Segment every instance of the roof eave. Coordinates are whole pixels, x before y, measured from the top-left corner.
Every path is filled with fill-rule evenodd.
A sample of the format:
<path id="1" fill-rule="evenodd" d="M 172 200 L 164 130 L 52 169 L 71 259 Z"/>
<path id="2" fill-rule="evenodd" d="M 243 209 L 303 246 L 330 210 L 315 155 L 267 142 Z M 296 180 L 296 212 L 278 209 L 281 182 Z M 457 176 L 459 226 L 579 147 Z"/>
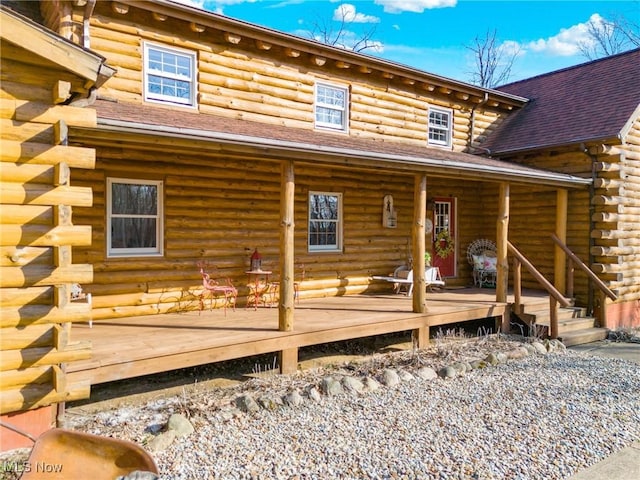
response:
<path id="1" fill-rule="evenodd" d="M 1 36 L 3 40 L 18 46 L 40 57 L 48 60 L 58 65 L 62 68 L 91 82 L 94 86 L 98 87 L 114 74 L 115 70 L 105 64 L 106 59 L 100 55 L 81 47 L 74 43 L 60 36 L 43 26 L 3 5 L 0 5 L 0 16 L 2 20 Z M 29 41 L 25 41 L 28 37 Z"/>
<path id="2" fill-rule="evenodd" d="M 328 161 L 339 158 L 341 162 L 356 166 L 360 162 L 366 163 L 375 162 L 378 166 L 400 171 L 426 171 L 435 176 L 454 176 L 459 179 L 462 173 L 467 178 L 485 181 L 510 181 L 525 184 L 545 185 L 572 188 L 577 188 L 592 184 L 591 180 L 560 173 L 529 169 L 525 171 L 514 168 L 502 168 L 491 165 L 480 165 L 463 162 L 405 155 L 391 155 L 378 152 L 325 146 L 308 143 L 292 142 L 259 137 L 137 123 L 110 119 L 98 118 L 98 126 L 94 129 L 76 127 L 70 132 L 77 131 L 80 136 L 90 137 L 89 130 L 105 132 L 120 133 L 211 142 L 225 145 L 228 149 L 239 148 L 244 152 L 249 148 L 258 150 L 263 157 L 277 159 L 289 158 L 301 160 L 308 159 L 310 154 Z M 306 154 L 301 157 L 300 153 Z"/>
<path id="3" fill-rule="evenodd" d="M 584 150 L 584 145 L 598 143 L 602 143 L 619 142 L 622 134 L 616 133 L 604 136 L 594 137 L 587 137 L 580 139 L 572 139 L 571 141 L 546 144 L 530 145 L 510 149 L 496 150 L 483 148 L 482 150 L 487 152 L 493 158 L 516 155 L 534 153 L 543 150 L 566 148 L 573 148 L 581 150 Z"/>

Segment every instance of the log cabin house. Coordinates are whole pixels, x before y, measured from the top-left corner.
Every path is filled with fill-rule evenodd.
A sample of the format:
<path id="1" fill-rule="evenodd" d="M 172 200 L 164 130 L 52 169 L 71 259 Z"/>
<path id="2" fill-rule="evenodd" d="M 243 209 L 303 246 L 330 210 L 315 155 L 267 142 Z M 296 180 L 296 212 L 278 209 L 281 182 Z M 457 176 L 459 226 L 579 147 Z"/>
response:
<path id="1" fill-rule="evenodd" d="M 257 251 L 279 285 L 276 332 L 296 333 L 296 295 L 304 302 L 383 292 L 390 286 L 371 279 L 411 261 L 415 272 L 425 271 L 424 252 L 430 252 L 449 288 L 469 286 L 473 274 L 465 250 L 474 239 L 487 238 L 497 243 L 497 278 L 492 307 L 480 316 L 497 316 L 503 328 L 509 328 L 508 291 L 516 291 L 515 313 L 526 314 L 517 299 L 522 288 L 552 291 L 551 306 L 569 296 L 580 306 L 594 302 L 593 279 L 567 268 L 573 252 L 593 268 L 601 282 L 617 291 L 616 303 L 608 303 L 600 296 L 599 322 L 606 327 L 607 309 L 638 309 L 638 259 L 637 220 L 638 111 L 632 109 L 619 127 L 621 134 L 553 144 L 500 144 L 520 118 L 531 122 L 530 98 L 511 86 L 502 91 L 482 88 L 362 54 L 346 51 L 166 0 L 132 1 L 63 0 L 42 2 L 7 2 L 2 8 L 2 277 L 2 331 L 1 412 L 11 423 L 56 411 L 51 405 L 88 395 L 90 380 L 78 374 L 78 366 L 91 352 L 86 344 L 69 342 L 69 325 L 75 323 L 89 333 L 122 320 L 171 316 L 199 310 L 202 281 L 196 265 L 208 261 L 216 279 L 229 279 L 238 288 L 238 307 L 244 307 L 251 293 L 247 276 L 252 252 Z M 200 357 L 201 362 L 279 350 L 282 372 L 296 369 L 298 343 L 279 342 L 279 338 Z M 415 274 L 413 294 L 406 306 L 413 319 L 396 327 L 413 328 L 419 345 L 428 341 L 425 275 Z M 146 359 L 155 369 L 127 371 L 128 376 L 178 368 L 178 361 Z M 92 295 L 92 306 L 68 301 L 74 283 Z M 341 333 L 354 338 L 384 331 L 364 324 Z M 339 339 L 325 333 L 305 336 L 306 345 Z M 52 45 L 63 50 L 65 60 L 45 53 Z M 94 332 L 93 349 L 104 338 Z M 552 233 L 567 250 L 551 242 Z M 625 197 L 622 209 L 612 204 Z"/>

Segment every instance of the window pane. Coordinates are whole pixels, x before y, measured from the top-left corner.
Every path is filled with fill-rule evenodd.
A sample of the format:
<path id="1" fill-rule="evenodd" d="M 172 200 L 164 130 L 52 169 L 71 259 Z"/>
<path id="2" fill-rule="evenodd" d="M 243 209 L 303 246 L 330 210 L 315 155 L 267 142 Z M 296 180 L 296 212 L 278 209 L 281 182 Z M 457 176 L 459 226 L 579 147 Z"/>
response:
<path id="1" fill-rule="evenodd" d="M 337 106 L 344 107 L 345 103 L 345 91 L 341 89 L 326 87 L 328 86 L 318 86 L 317 95 L 317 102 L 322 104 L 329 105 L 333 105 Z"/>
<path id="2" fill-rule="evenodd" d="M 309 241 L 310 245 L 314 245 L 337 246 L 337 223 L 333 222 L 313 222 L 310 224 Z"/>
<path id="3" fill-rule="evenodd" d="M 156 230 L 157 222 L 155 218 L 113 218 L 111 223 L 112 229 L 112 233 L 111 244 L 112 248 L 156 248 L 157 244 L 157 237 Z"/>
<path id="4" fill-rule="evenodd" d="M 134 184 L 112 183 L 112 214 L 117 215 L 157 215 L 158 187 L 155 185 L 138 185 Z"/>
<path id="5" fill-rule="evenodd" d="M 316 114 L 316 120 L 317 122 L 333 124 L 334 125 L 342 126 L 343 122 L 343 115 L 342 111 L 333 110 L 323 107 L 317 107 Z"/>
<path id="6" fill-rule="evenodd" d="M 311 195 L 310 200 L 310 219 L 327 219 L 338 220 L 338 197 L 333 195 Z"/>

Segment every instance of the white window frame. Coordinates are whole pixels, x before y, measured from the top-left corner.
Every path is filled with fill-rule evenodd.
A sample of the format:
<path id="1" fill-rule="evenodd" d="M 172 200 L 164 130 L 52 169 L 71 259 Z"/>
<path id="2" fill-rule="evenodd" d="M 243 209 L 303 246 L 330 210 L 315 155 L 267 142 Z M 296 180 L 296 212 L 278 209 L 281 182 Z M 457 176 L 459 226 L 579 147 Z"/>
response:
<path id="1" fill-rule="evenodd" d="M 195 52 L 176 48 L 172 48 L 157 44 L 146 42 L 144 44 L 144 70 L 143 80 L 144 100 L 149 102 L 188 107 L 196 107 L 197 77 L 197 65 Z M 189 60 L 189 65 L 190 75 L 184 75 L 151 68 L 150 63 L 150 52 L 152 50 L 177 56 Z M 152 92 L 149 89 L 150 75 L 157 76 L 170 81 L 183 82 L 187 82 L 190 87 L 190 94 L 188 98 Z"/>
<path id="2" fill-rule="evenodd" d="M 347 132 L 348 127 L 349 109 L 349 88 L 345 85 L 340 85 L 322 82 L 316 82 L 314 90 L 314 117 L 315 127 L 319 129 Z M 344 92 L 344 105 L 339 105 L 323 102 L 319 99 L 319 88 L 325 88 L 331 90 Z M 342 117 L 342 123 L 337 123 L 318 120 L 318 109 L 325 109 L 334 112 L 339 112 Z"/>
<path id="3" fill-rule="evenodd" d="M 163 182 L 159 180 L 149 180 L 108 177 L 107 182 L 106 200 L 107 202 L 107 215 L 106 230 L 105 234 L 107 246 L 107 258 L 120 257 L 157 256 L 163 256 Z M 113 197 L 112 188 L 113 184 L 153 185 L 157 187 L 156 214 L 114 214 L 112 210 L 113 208 Z M 146 247 L 132 248 L 114 247 L 112 244 L 112 220 L 116 218 L 152 218 L 156 220 L 156 230 L 155 247 Z"/>
<path id="4" fill-rule="evenodd" d="M 308 252 L 342 252 L 343 236 L 343 215 L 342 211 L 343 207 L 343 194 L 338 192 L 314 191 L 310 191 L 308 198 L 308 207 L 309 211 L 308 216 Z M 319 196 L 319 195 L 336 197 L 338 205 L 337 219 L 313 219 L 311 213 L 311 201 L 313 196 Z M 311 230 L 312 224 L 317 222 L 328 222 L 336 224 L 336 241 L 334 244 L 322 245 L 311 245 Z"/>
<path id="5" fill-rule="evenodd" d="M 453 110 L 446 108 L 430 106 L 428 112 L 428 124 L 427 141 L 428 145 L 450 148 L 452 146 L 453 126 Z M 437 119 L 432 119 L 432 114 L 447 118 L 448 124 L 445 128 L 440 121 L 434 121 Z M 432 138 L 432 133 L 439 134 L 437 135 L 446 137 L 445 140 L 437 138 Z"/>

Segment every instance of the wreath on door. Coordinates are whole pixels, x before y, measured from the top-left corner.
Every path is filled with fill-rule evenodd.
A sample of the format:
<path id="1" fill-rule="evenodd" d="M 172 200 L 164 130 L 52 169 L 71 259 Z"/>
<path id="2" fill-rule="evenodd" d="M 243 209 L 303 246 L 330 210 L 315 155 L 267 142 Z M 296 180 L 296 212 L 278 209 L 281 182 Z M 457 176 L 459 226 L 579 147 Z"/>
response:
<path id="1" fill-rule="evenodd" d="M 434 249 L 437 256 L 444 259 L 450 256 L 454 252 L 455 243 L 448 230 L 441 230 L 438 234 L 434 243 Z"/>

